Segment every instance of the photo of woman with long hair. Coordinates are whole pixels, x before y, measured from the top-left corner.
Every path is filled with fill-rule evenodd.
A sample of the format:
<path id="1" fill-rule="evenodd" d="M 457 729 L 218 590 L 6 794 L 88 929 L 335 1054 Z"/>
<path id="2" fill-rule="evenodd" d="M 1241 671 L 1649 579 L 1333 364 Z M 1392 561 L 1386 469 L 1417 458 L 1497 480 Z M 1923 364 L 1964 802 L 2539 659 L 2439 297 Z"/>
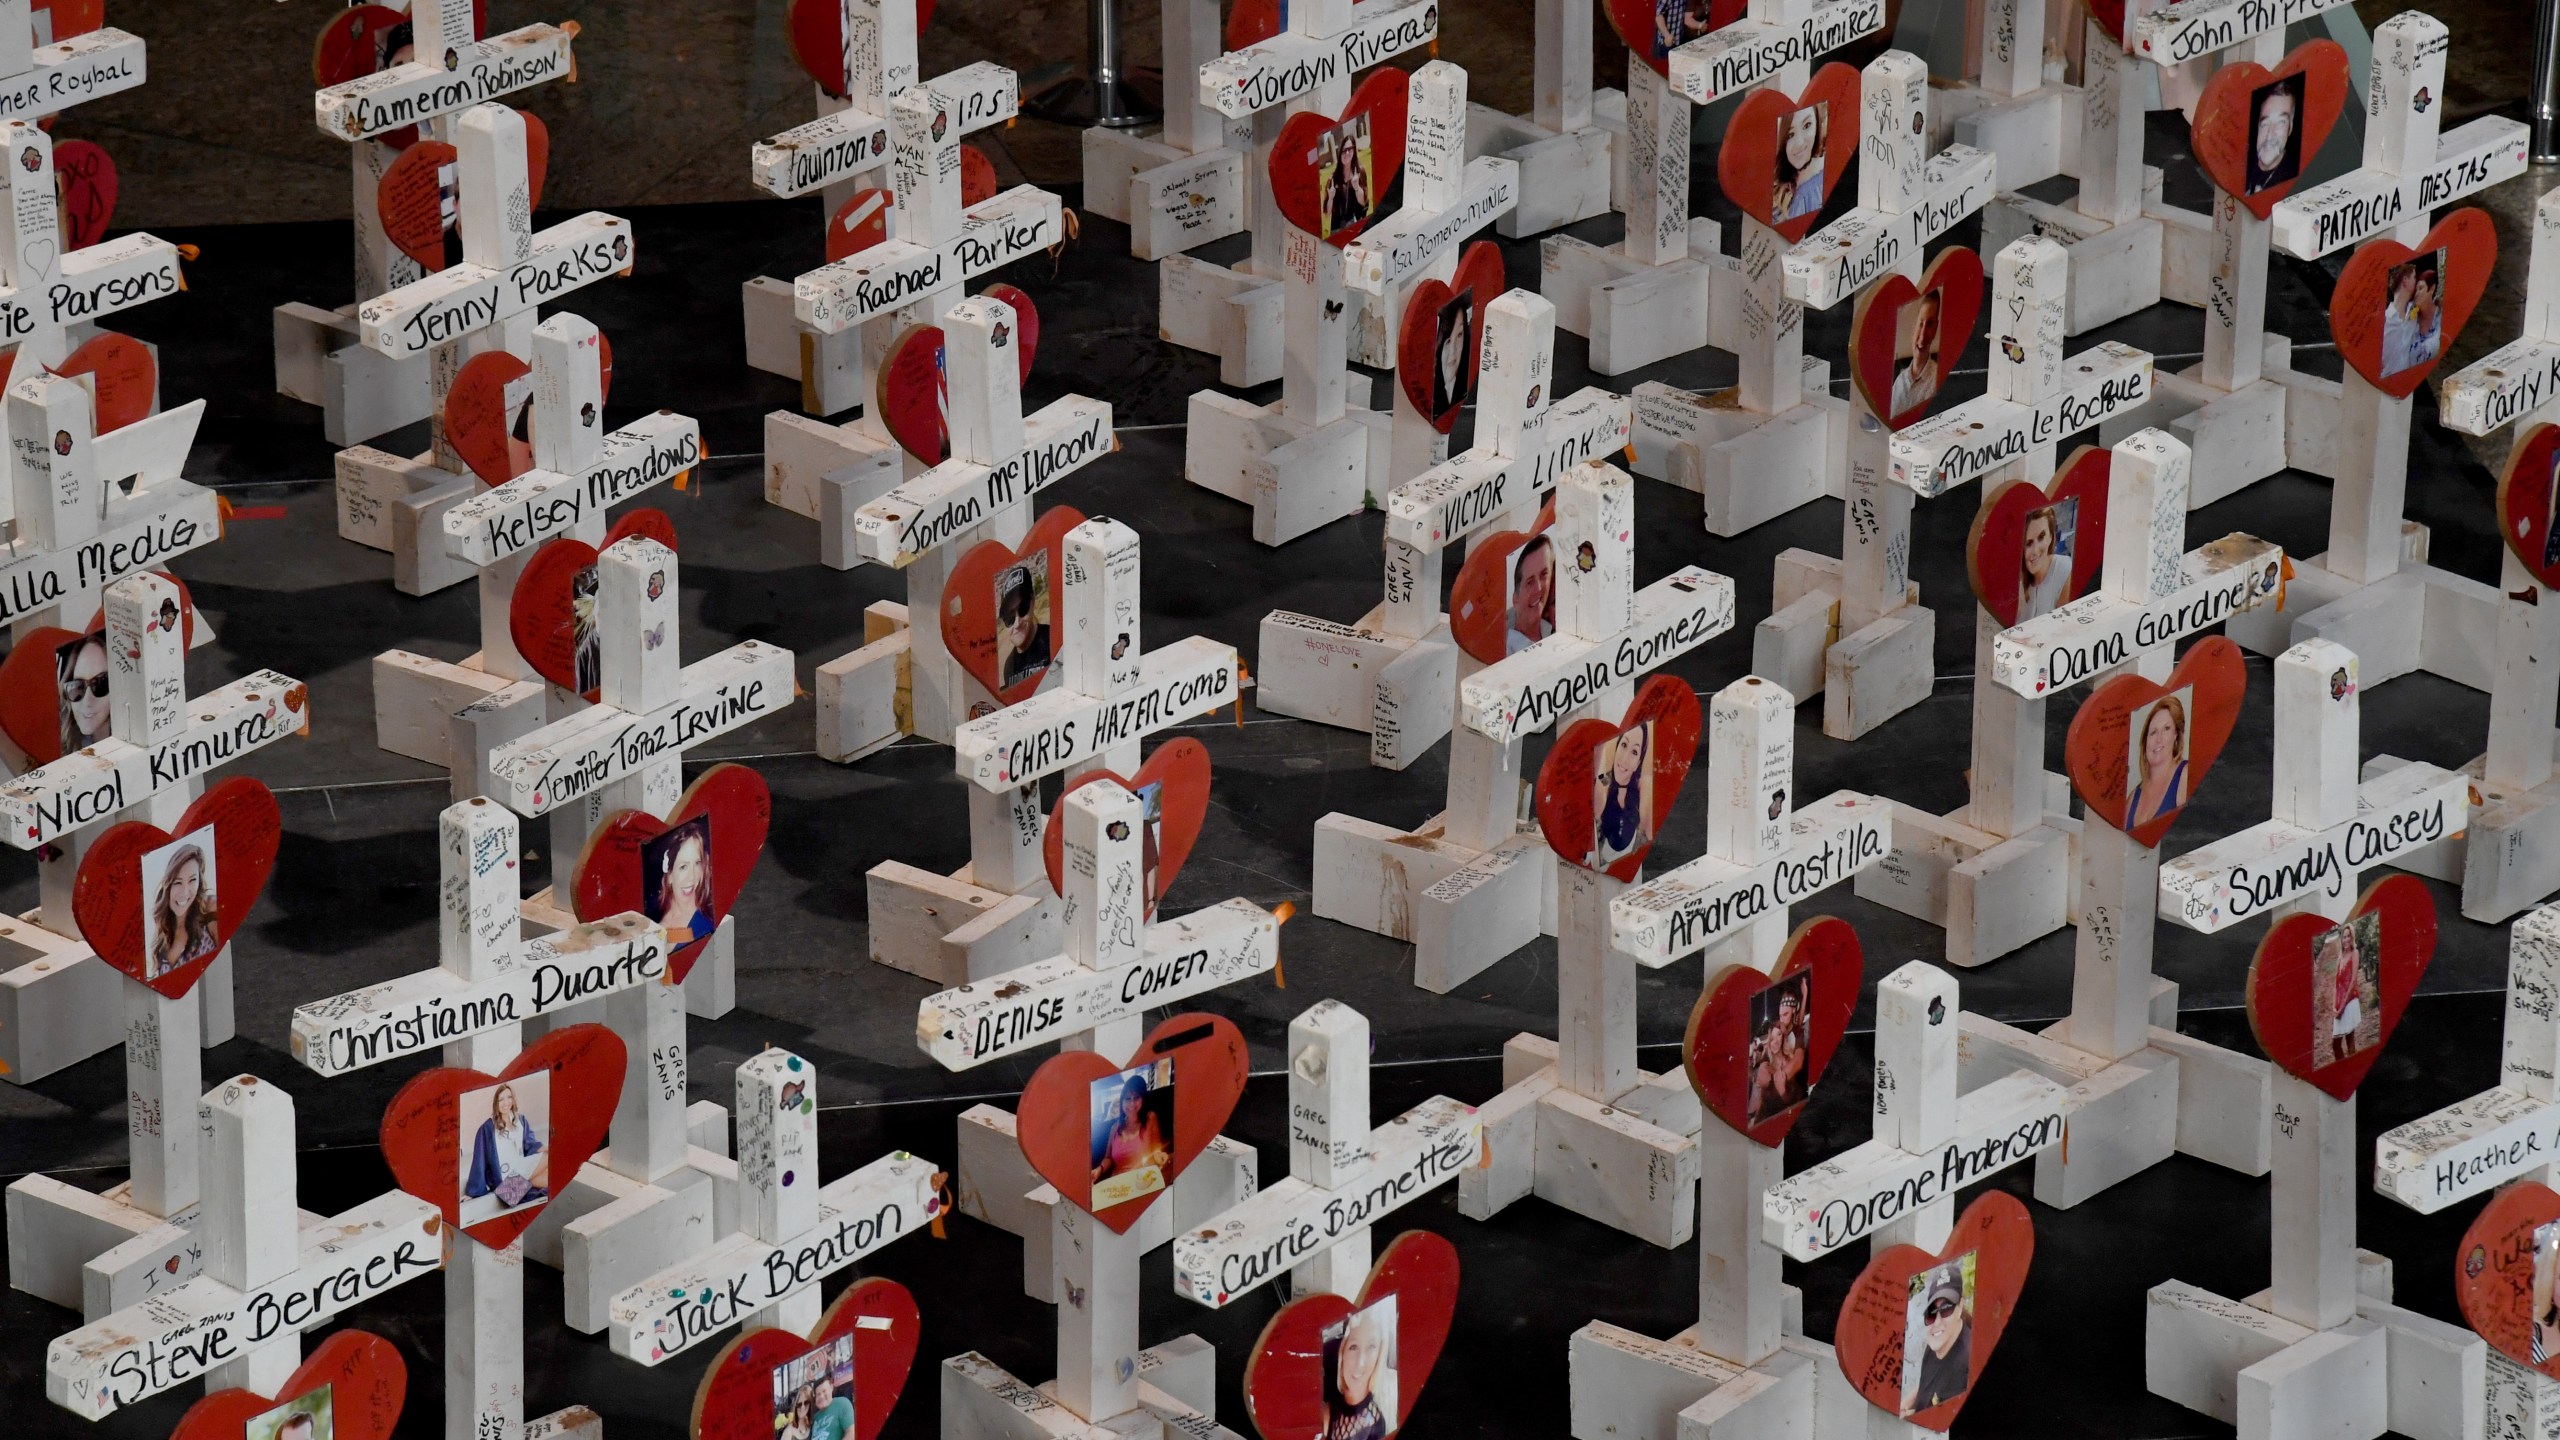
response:
<path id="1" fill-rule="evenodd" d="M 147 926 L 144 980 L 154 979 L 218 951 L 221 944 L 211 833 L 209 826 L 144 855 L 141 863 L 147 892 L 151 897 L 146 914 Z"/>
<path id="2" fill-rule="evenodd" d="M 2132 729 L 2127 826 L 2141 825 L 2174 814 L 2183 804 L 2188 765 L 2188 704 L 2192 690 L 2183 688 L 2157 700 L 2136 716 Z"/>
<path id="3" fill-rule="evenodd" d="M 1388 1295 L 1324 1329 L 1325 1411 L 1320 1440 L 1386 1440 L 1397 1428 L 1396 1296 Z"/>
<path id="4" fill-rule="evenodd" d="M 1172 1061 L 1168 1058 L 1095 1079 L 1090 1086 L 1092 1191 L 1088 1208 L 1097 1212 L 1164 1189 L 1174 1126 Z"/>
<path id="5" fill-rule="evenodd" d="M 1819 213 L 1824 200 L 1824 165 L 1828 123 L 1828 101 L 1822 101 L 1793 111 L 1780 128 L 1771 207 L 1771 225 L 1783 225 L 1787 221 Z"/>
<path id="6" fill-rule="evenodd" d="M 1748 1055 L 1747 1123 L 1756 1127 L 1802 1103 L 1807 1097 L 1810 1032 L 1808 996 L 1811 976 L 1801 973 L 1750 997 L 1751 1037 Z"/>
<path id="7" fill-rule="evenodd" d="M 2076 517 L 2077 500 L 2042 506 L 2030 511 L 2023 522 L 2020 557 L 2018 620 L 2022 621 L 2049 613 L 2067 599 L 2071 588 L 2072 558 L 2065 537 L 2070 534 Z"/>
<path id="8" fill-rule="evenodd" d="M 1623 732 L 1595 751 L 1593 868 L 1601 868 L 1650 844 L 1653 838 L 1652 808 L 1653 774 L 1653 722 L 1649 720 Z"/>
<path id="9" fill-rule="evenodd" d="M 2379 994 L 2380 916 L 2368 913 L 2343 922 L 2323 932 L 2313 941 L 2313 986 L 2315 1067 L 2349 1059 L 2380 1040 Z"/>
<path id="10" fill-rule="evenodd" d="M 709 938 L 721 923 L 713 896 L 710 844 L 710 815 L 698 815 L 649 839 L 642 847 L 643 907 L 649 918 L 660 925 L 678 946 Z"/>
<path id="11" fill-rule="evenodd" d="M 109 737 L 111 726 L 109 662 L 104 633 L 90 633 L 59 647 L 55 652 L 59 707 L 59 739 L 62 755 L 73 754 Z"/>
<path id="12" fill-rule="evenodd" d="M 460 1222 L 465 1228 L 548 1196 L 548 1072 L 540 1072 L 462 1094 L 458 1100 L 464 1132 L 474 1136 L 462 1153 Z"/>
<path id="13" fill-rule="evenodd" d="M 1323 202 L 1319 209 L 1319 221 L 1324 227 L 1318 238 L 1327 238 L 1366 223 L 1378 199 L 1369 172 L 1369 116 L 1363 113 L 1331 129 L 1319 143 L 1324 147 L 1322 184 Z"/>
<path id="14" fill-rule="evenodd" d="M 2560 1277 L 2560 1220 L 2541 1224 L 2532 1233 L 2533 1257 L 2529 1319 L 2529 1354 L 2535 1366 L 2544 1366 L 2560 1354 L 2560 1294 L 2555 1294 L 2555 1280 Z"/>

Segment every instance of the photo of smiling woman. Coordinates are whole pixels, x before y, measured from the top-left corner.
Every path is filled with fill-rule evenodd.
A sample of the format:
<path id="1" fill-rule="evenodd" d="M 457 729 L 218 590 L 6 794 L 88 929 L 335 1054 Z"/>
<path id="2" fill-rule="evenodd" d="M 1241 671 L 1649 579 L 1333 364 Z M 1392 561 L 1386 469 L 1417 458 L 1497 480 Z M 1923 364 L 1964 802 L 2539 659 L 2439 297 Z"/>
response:
<path id="1" fill-rule="evenodd" d="M 1810 973 L 1805 973 L 1771 986 L 1751 996 L 1747 1121 L 1754 1128 L 1803 1103 L 1808 1094 Z"/>
<path id="2" fill-rule="evenodd" d="M 2173 814 L 2182 806 L 2187 775 L 2190 688 L 2182 688 L 2156 700 L 2135 715 L 2130 731 L 2131 752 L 2128 775 L 2127 827 L 2139 825 Z"/>
<path id="3" fill-rule="evenodd" d="M 1326 1411 L 1320 1440 L 1386 1440 L 1397 1428 L 1396 1296 L 1389 1295 L 1324 1329 L 1323 1336 Z"/>
<path id="4" fill-rule="evenodd" d="M 544 1070 L 459 1095 L 459 1132 L 473 1137 L 460 1151 L 461 1174 L 459 1223 L 466 1228 L 493 1218 L 512 1208 L 548 1198 L 549 1073 Z"/>
<path id="5" fill-rule="evenodd" d="M 70 755 L 108 737 L 110 732 L 109 665 L 104 635 L 96 632 L 64 644 L 55 651 L 58 690 L 61 754 Z"/>
<path id="6" fill-rule="evenodd" d="M 1654 769 L 1653 721 L 1647 720 L 1594 750 L 1594 833 L 1591 867 L 1601 868 L 1652 843 L 1652 808 Z"/>
<path id="7" fill-rule="evenodd" d="M 701 814 L 644 842 L 641 857 L 644 880 L 643 906 L 645 913 L 667 931 L 672 942 L 679 946 L 706 939 L 717 931 L 720 919 L 714 902 L 709 844 L 711 816 Z"/>
<path id="8" fill-rule="evenodd" d="M 2319 934 L 2313 942 L 2314 965 L 2312 991 L 2315 1068 L 2351 1058 L 2380 1041 L 2379 969 L 2380 949 L 2379 914 L 2366 914 L 2343 922 Z"/>
<path id="9" fill-rule="evenodd" d="M 1900 1414 L 1907 1417 L 1962 1396 L 1970 1386 L 1970 1348 L 1976 1257 L 1971 1251 L 1912 1276 L 1907 1307 Z"/>
<path id="10" fill-rule="evenodd" d="M 1771 206 L 1772 226 L 1819 212 L 1824 199 L 1824 159 L 1828 127 L 1827 100 L 1794 111 L 1778 130 L 1778 149 Z"/>
<path id="11" fill-rule="evenodd" d="M 141 857 L 144 893 L 151 897 L 146 915 L 148 929 L 143 979 L 149 981 L 218 951 L 220 944 L 212 827 L 204 827 Z"/>
<path id="12" fill-rule="evenodd" d="M 1168 1183 L 1163 1171 L 1170 1161 L 1170 1137 L 1175 1130 L 1173 1060 L 1166 1058 L 1095 1079 L 1089 1089 L 1090 1105 L 1092 1186 L 1088 1208 L 1095 1213 L 1164 1189 Z"/>
<path id="13" fill-rule="evenodd" d="M 2022 528 L 2020 590 L 2017 618 L 2022 621 L 2049 613 L 2065 601 L 2071 590 L 2072 562 L 2068 538 L 2076 526 L 2077 499 L 2071 499 L 2037 508 L 2027 514 Z"/>

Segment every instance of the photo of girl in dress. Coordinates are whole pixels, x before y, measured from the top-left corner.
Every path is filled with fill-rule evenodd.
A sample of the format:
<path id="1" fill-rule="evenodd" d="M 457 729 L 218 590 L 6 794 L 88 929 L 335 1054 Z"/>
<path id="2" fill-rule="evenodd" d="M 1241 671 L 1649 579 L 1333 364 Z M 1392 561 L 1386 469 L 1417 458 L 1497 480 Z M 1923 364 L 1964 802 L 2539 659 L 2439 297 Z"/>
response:
<path id="1" fill-rule="evenodd" d="M 847 1440 L 855 1426 L 853 1345 L 855 1337 L 848 1333 L 772 1367 L 774 1440 Z"/>
<path id="2" fill-rule="evenodd" d="M 1471 287 L 1458 293 L 1441 306 L 1436 318 L 1431 418 L 1436 422 L 1464 404 L 1469 390 L 1468 355 L 1474 311 L 1474 292 Z"/>
<path id="3" fill-rule="evenodd" d="M 1968 1252 L 1912 1276 L 1906 1314 L 1900 1414 L 1907 1417 L 1962 1396 L 1970 1385 L 1970 1343 L 1975 1294 L 1976 1253 Z"/>
<path id="4" fill-rule="evenodd" d="M 2440 303 L 2446 250 L 2440 249 L 2418 255 L 2388 271 L 2380 363 L 2385 377 L 2434 362 L 2442 345 Z"/>
<path id="5" fill-rule="evenodd" d="M 315 1390 L 299 1396 L 251 1418 L 242 1429 L 243 1440 L 333 1440 L 333 1387 L 324 1384 Z"/>
<path id="6" fill-rule="evenodd" d="M 1594 750 L 1594 830 L 1592 868 L 1599 869 L 1648 846 L 1654 837 L 1652 813 L 1654 770 L 1653 721 L 1647 720 Z"/>
<path id="7" fill-rule="evenodd" d="M 2022 526 L 2019 617 L 2020 622 L 2051 612 L 2069 597 L 2072 580 L 2072 539 L 2076 530 L 2078 498 L 2070 498 L 2029 511 Z"/>
<path id="8" fill-rule="evenodd" d="M 540 1071 L 462 1093 L 457 1100 L 459 1112 L 458 1133 L 472 1138 L 460 1151 L 461 1178 L 459 1224 L 465 1228 L 492 1219 L 511 1209 L 548 1198 L 549 1127 L 549 1072 Z"/>
<path id="9" fill-rule="evenodd" d="M 58 647 L 55 653 L 58 690 L 61 754 L 73 754 L 110 736 L 109 665 L 104 633 L 91 633 Z"/>
<path id="10" fill-rule="evenodd" d="M 1000 688 L 1008 691 L 1020 683 L 1042 677 L 1052 661 L 1050 622 L 1052 610 L 1048 552 L 1039 550 L 997 573 L 995 584 L 998 623 L 996 635 Z"/>
<path id="11" fill-rule="evenodd" d="M 1755 1128 L 1802 1104 L 1808 1095 L 1810 973 L 1801 973 L 1765 988 L 1751 997 L 1749 1023 L 1747 1125 Z"/>
<path id="12" fill-rule="evenodd" d="M 1379 200 L 1373 180 L 1370 116 L 1364 112 L 1330 128 L 1318 139 L 1318 152 L 1310 157 L 1318 169 L 1320 238 L 1327 238 L 1368 223 Z"/>
<path id="13" fill-rule="evenodd" d="M 141 859 L 144 894 L 150 897 L 146 913 L 146 944 L 143 979 L 149 981 L 220 950 L 214 834 L 207 825 L 146 854 Z"/>
<path id="14" fill-rule="evenodd" d="M 2555 1295 L 2555 1279 L 2560 1279 L 2560 1220 L 2538 1225 L 2531 1234 L 2533 1255 L 2529 1333 L 2529 1352 L 2533 1365 L 2544 1366 L 2560 1353 L 2560 1295 Z"/>
<path id="15" fill-rule="evenodd" d="M 1090 1086 L 1091 1159 L 1093 1183 L 1088 1208 L 1095 1212 L 1164 1190 L 1175 1124 L 1173 1060 L 1168 1057 L 1095 1079 Z"/>
<path id="16" fill-rule="evenodd" d="M 1824 164 L 1828 125 L 1828 101 L 1821 101 L 1794 111 L 1779 129 L 1771 212 L 1772 226 L 1819 212 L 1824 200 Z"/>
<path id="17" fill-rule="evenodd" d="M 1543 533 L 1522 543 L 1512 558 L 1507 603 L 1505 654 L 1516 654 L 1555 632 L 1555 580 L 1553 544 Z"/>
<path id="18" fill-rule="evenodd" d="M 2313 943 L 2314 1068 L 2347 1059 L 2380 1042 L 2379 965 L 2380 951 L 2379 914 L 2366 914 L 2346 921 L 2320 934 Z"/>
<path id="19" fill-rule="evenodd" d="M 2299 176 L 2302 162 L 2299 119 L 2302 113 L 2307 75 L 2298 72 L 2259 86 L 2251 98 L 2251 141 L 2244 172 L 2245 194 L 2254 196 L 2271 187 L 2294 180 Z"/>
<path id="20" fill-rule="evenodd" d="M 720 923 L 713 892 L 710 847 L 710 815 L 698 815 L 647 840 L 641 847 L 644 913 L 667 932 L 671 943 L 678 947 L 711 937 Z"/>
<path id="21" fill-rule="evenodd" d="M 2129 789 L 2126 825 L 2131 828 L 2173 814 L 2183 805 L 2189 757 L 2188 740 L 2192 687 L 2181 687 L 2137 712 L 2130 728 Z"/>
<path id="22" fill-rule="evenodd" d="M 600 569 L 592 565 L 580 569 L 572 579 L 573 665 L 576 688 L 582 695 L 596 691 L 601 684 L 600 638 L 597 626 L 597 599 L 600 588 Z"/>
<path id="23" fill-rule="evenodd" d="M 1911 306 L 1910 330 L 1906 337 L 1898 337 L 1888 416 L 1888 426 L 1897 429 L 1918 418 L 1932 401 L 1943 377 L 1940 352 L 1942 297 L 1935 289 L 1923 293 Z"/>
<path id="24" fill-rule="evenodd" d="M 1318 1440 L 1385 1440 L 1397 1429 L 1397 1297 L 1388 1295 L 1325 1328 L 1322 1334 L 1326 1416 Z"/>

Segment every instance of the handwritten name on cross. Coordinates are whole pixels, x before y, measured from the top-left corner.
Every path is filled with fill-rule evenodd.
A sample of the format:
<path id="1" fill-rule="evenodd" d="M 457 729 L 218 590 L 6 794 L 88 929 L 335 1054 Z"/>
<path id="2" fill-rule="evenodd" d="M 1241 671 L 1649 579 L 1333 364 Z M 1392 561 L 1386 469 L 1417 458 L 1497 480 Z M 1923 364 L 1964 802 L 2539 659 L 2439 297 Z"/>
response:
<path id="1" fill-rule="evenodd" d="M 2419 1213 L 2434 1213 L 2517 1179 L 2536 1178 L 2551 1184 L 2550 1169 L 2560 1154 L 2560 1006 L 2560 905 L 2545 905 L 2518 918 L 2511 928 L 2500 1078 L 2494 1087 L 2385 1132 L 2375 1143 L 2374 1189 Z"/>
<path id="2" fill-rule="evenodd" d="M 2131 21 L 2130 50 L 2160 65 L 2174 65 L 2229 48 L 2262 35 L 2277 34 L 2343 5 L 2348 0 L 2176 0 Z"/>
<path id="3" fill-rule="evenodd" d="M 888 125 L 892 102 L 919 82 L 917 0 L 841 0 L 839 20 L 846 94 L 834 97 L 820 90 L 819 105 L 828 113 L 753 145 L 750 170 L 755 185 L 779 197 L 792 197 L 880 169 L 889 160 Z M 998 64 L 982 61 L 947 73 L 928 83 L 951 100 L 955 128 L 960 136 L 1014 118 L 1020 104 L 1016 73 Z"/>
<path id="4" fill-rule="evenodd" d="M 2449 378 L 2442 389 L 2440 414 L 2445 426 L 2478 437 L 2560 401 L 2560 191 L 2547 192 L 2534 208 L 2525 304 L 2518 337 Z"/>
<path id="5" fill-rule="evenodd" d="M 10 385 L 4 412 L 8 430 L 52 441 L 8 448 L 8 504 L 14 515 L 14 534 L 0 553 L 0 622 L 21 625 L 49 618 L 65 628 L 85 624 L 105 586 L 218 539 L 221 528 L 217 496 L 178 476 L 205 408 L 201 399 L 95 436 L 93 391 L 88 377 L 63 377 L 41 372 Z"/>
<path id="6" fill-rule="evenodd" d="M 314 93 L 314 119 L 321 131 L 346 140 L 363 140 L 412 125 L 431 125 L 475 106 L 570 73 L 573 67 L 572 45 L 578 26 L 535 23 L 484 40 L 475 38 L 473 0 L 416 0 L 410 8 L 413 59 Z"/>
<path id="7" fill-rule="evenodd" d="M 0 119 L 31 122 L 53 116 L 73 106 L 141 86 L 148 76 L 144 40 L 120 29 L 104 27 L 60 41 L 37 45 L 30 0 L 0 0 Z"/>
<path id="8" fill-rule="evenodd" d="M 1449 62 L 1435 60 L 1416 69 L 1408 83 L 1407 135 L 1402 202 L 1396 212 L 1368 228 L 1341 250 L 1344 284 L 1370 295 L 1385 295 L 1390 288 L 1416 278 L 1469 237 L 1513 209 L 1519 198 L 1519 166 L 1513 161 L 1486 155 L 1467 161 L 1467 72 Z"/>
<path id="9" fill-rule="evenodd" d="M 1928 72 L 1924 62 L 1905 52 L 1890 49 L 1862 71 L 1858 205 L 1785 251 L 1781 259 L 1784 299 L 1814 309 L 1827 309 L 1889 272 L 1917 263 L 1930 241 L 1987 203 L 1996 189 L 1996 158 L 1988 152 L 1955 144 L 1934 155 L 1928 154 L 1926 131 Z M 1674 65 L 1684 51 L 1715 41 L 1713 34 L 1674 52 Z"/>
<path id="10" fill-rule="evenodd" d="M 1752 0 L 1746 17 L 1673 49 L 1668 58 L 1670 86 L 1694 105 L 1707 104 L 1781 77 L 1790 65 L 1808 67 L 1820 56 L 1883 29 L 1886 7 L 1882 0 Z"/>
<path id="11" fill-rule="evenodd" d="M 1335 0 L 1304 0 L 1303 4 L 1283 6 L 1284 31 L 1249 47 L 1226 52 L 1198 68 L 1198 102 L 1228 119 L 1241 119 L 1328 87 L 1346 87 L 1353 76 L 1437 39 L 1438 0 L 1407 0 L 1400 4 L 1353 5 Z"/>

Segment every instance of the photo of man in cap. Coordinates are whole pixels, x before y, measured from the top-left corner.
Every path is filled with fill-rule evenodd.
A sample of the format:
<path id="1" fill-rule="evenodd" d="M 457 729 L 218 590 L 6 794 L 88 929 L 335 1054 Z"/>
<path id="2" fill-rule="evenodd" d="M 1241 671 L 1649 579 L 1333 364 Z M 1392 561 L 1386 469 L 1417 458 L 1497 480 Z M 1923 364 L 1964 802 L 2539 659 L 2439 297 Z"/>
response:
<path id="1" fill-rule="evenodd" d="M 1900 1414 L 1907 1417 L 1960 1397 L 1969 1388 L 1973 1257 L 1970 1252 L 1913 1275 L 1908 1305 Z"/>

